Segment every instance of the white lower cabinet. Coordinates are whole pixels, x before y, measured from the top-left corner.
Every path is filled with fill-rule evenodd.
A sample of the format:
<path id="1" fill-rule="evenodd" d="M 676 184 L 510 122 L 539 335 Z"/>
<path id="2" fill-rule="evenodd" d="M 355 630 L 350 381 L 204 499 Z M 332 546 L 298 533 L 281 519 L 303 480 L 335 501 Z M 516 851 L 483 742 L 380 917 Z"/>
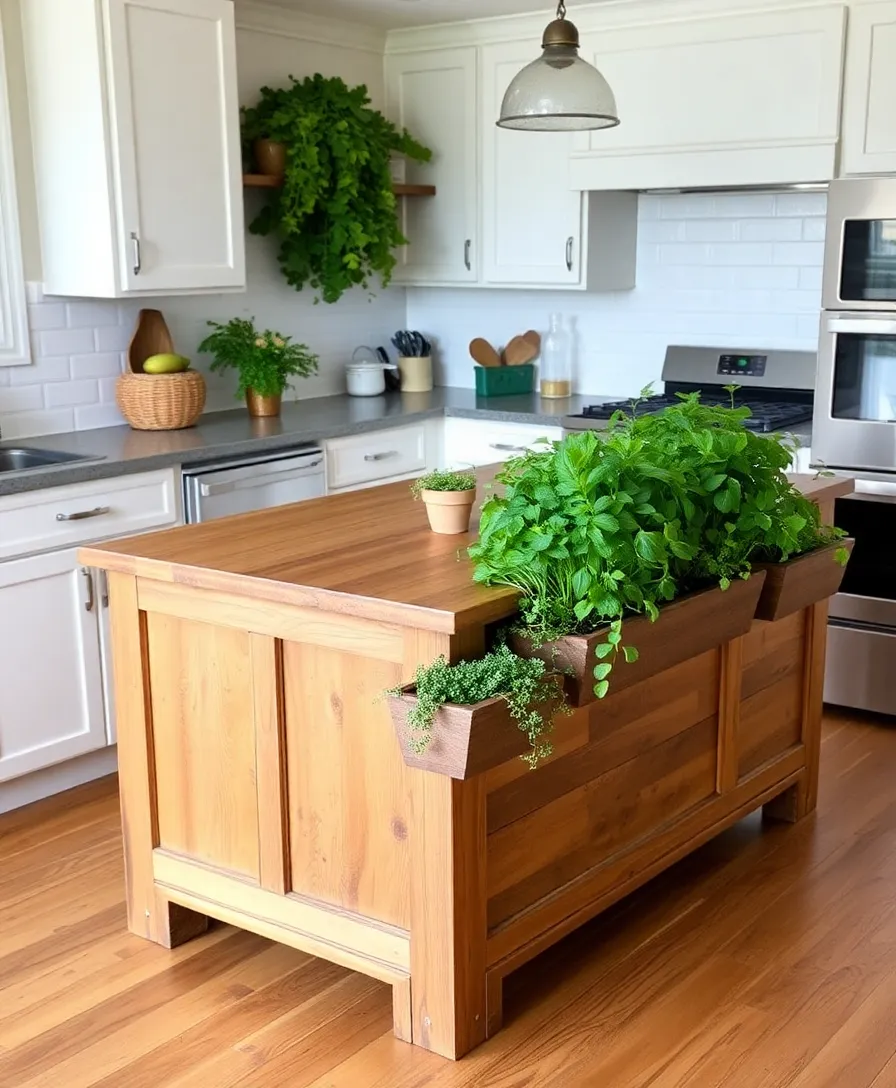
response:
<path id="1" fill-rule="evenodd" d="M 0 564 L 0 783 L 102 747 L 107 744 L 97 610 L 99 606 L 95 573 L 87 571 L 77 563 L 77 548 Z"/>
<path id="2" fill-rule="evenodd" d="M 449 417 L 445 419 L 443 458 L 444 467 L 455 468 L 465 465 L 481 466 L 505 461 L 541 446 L 543 441 L 551 442 L 562 438 L 562 428 L 558 426 L 544 426 L 536 424 L 510 424 L 490 420 Z"/>

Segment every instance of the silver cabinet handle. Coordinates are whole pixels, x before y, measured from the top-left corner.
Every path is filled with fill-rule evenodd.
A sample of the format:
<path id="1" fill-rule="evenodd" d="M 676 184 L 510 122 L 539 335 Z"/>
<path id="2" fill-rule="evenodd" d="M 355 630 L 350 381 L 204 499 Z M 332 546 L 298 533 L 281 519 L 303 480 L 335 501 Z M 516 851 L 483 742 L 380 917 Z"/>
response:
<path id="1" fill-rule="evenodd" d="M 398 455 L 398 451 L 388 451 L 377 453 L 364 455 L 364 462 L 375 462 L 387 459 L 387 458 Z"/>
<path id="2" fill-rule="evenodd" d="M 472 243 L 471 239 L 466 239 L 464 246 L 464 262 L 466 270 L 471 271 L 471 247 Z"/>
<path id="3" fill-rule="evenodd" d="M 90 510 L 80 511 L 68 514 L 60 513 L 56 513 L 56 521 L 60 522 L 77 521 L 105 515 L 110 513 L 111 508 L 107 506 L 100 506 Z"/>
<path id="4" fill-rule="evenodd" d="M 278 482 L 288 483 L 295 479 L 301 479 L 309 475 L 322 475 L 311 470 L 323 463 L 323 458 L 319 458 L 297 468 L 294 464 L 282 468 L 273 467 L 263 474 L 243 477 L 236 479 L 207 483 L 201 483 L 199 487 L 200 495 L 206 497 L 234 492 L 241 489 L 252 488 Z"/>
<path id="5" fill-rule="evenodd" d="M 490 448 L 500 451 L 505 452 L 525 453 L 529 451 L 524 447 L 502 443 L 489 443 Z"/>
<path id="6" fill-rule="evenodd" d="M 133 271 L 134 275 L 139 275 L 142 267 L 140 239 L 137 232 L 131 231 L 130 236 L 133 248 Z"/>
<path id="7" fill-rule="evenodd" d="M 93 577 L 91 571 L 87 568 L 82 567 L 81 572 L 86 581 L 87 587 L 87 600 L 85 603 L 85 611 L 92 612 L 95 605 L 95 598 Z"/>
<path id="8" fill-rule="evenodd" d="M 101 589 L 100 593 L 101 597 L 101 604 L 104 609 L 108 609 L 109 605 L 109 594 L 108 575 L 106 569 L 101 569 L 99 573 Z"/>
<path id="9" fill-rule="evenodd" d="M 573 253 L 574 237 L 570 236 L 567 240 L 566 245 L 566 264 L 568 271 L 572 272 L 573 266 Z"/>

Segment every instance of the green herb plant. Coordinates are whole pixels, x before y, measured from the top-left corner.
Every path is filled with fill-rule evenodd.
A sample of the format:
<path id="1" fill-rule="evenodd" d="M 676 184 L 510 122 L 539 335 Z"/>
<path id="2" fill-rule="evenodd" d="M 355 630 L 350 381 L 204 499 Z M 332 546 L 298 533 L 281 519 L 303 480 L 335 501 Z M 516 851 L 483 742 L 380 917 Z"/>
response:
<path id="1" fill-rule="evenodd" d="M 277 89 L 263 87 L 258 105 L 242 110 L 242 132 L 244 145 L 261 136 L 286 145 L 286 166 L 282 188 L 268 190 L 266 204 L 250 225 L 251 232 L 262 235 L 276 234 L 280 239 L 279 261 L 287 282 L 299 291 L 308 283 L 326 303 L 336 302 L 352 285 L 366 287 L 375 272 L 386 287 L 396 264 L 395 248 L 407 243 L 399 228 L 389 158 L 396 153 L 421 162 L 429 161 L 432 152 L 371 108 L 366 86 L 348 87 L 342 79 L 315 75 Z"/>
<path id="2" fill-rule="evenodd" d="M 410 742 L 414 752 L 423 752 L 431 741 L 433 724 L 437 711 L 447 703 L 469 705 L 491 698 L 504 698 L 510 713 L 530 741 L 531 751 L 521 757 L 533 768 L 553 751 L 546 737 L 552 728 L 551 717 L 558 712 L 570 712 L 558 679 L 539 658 L 520 658 L 504 644 L 479 659 L 450 665 L 443 655 L 430 664 L 418 667 L 414 678 L 417 702 L 408 715 L 408 723 L 413 731 Z M 386 694 L 401 695 L 401 687 L 395 687 Z"/>
<path id="3" fill-rule="evenodd" d="M 473 473 L 441 470 L 436 470 L 414 481 L 411 485 L 411 490 L 415 498 L 419 498 L 423 490 L 442 492 L 453 492 L 474 490 L 477 485 L 476 478 Z"/>
<path id="4" fill-rule="evenodd" d="M 290 384 L 293 377 L 306 377 L 317 372 L 319 359 L 303 344 L 294 344 L 291 337 L 266 329 L 262 331 L 257 330 L 253 320 L 234 318 L 224 325 L 210 320 L 206 323 L 214 330 L 199 344 L 199 351 L 215 355 L 210 370 L 220 372 L 234 368 L 238 373 L 238 387 L 235 395 L 238 400 L 250 389 L 262 396 L 280 396 Z"/>
<path id="5" fill-rule="evenodd" d="M 566 634 L 606 630 L 606 639 L 596 647 L 595 694 L 602 698 L 608 693 L 613 664 L 621 652 L 627 661 L 637 660 L 637 649 L 623 645 L 623 619 L 628 614 L 644 614 L 655 622 L 661 605 L 689 591 L 717 583 L 725 590 L 736 577 L 749 577 L 753 562 L 785 560 L 843 536 L 839 530 L 821 526 L 818 507 L 791 486 L 786 476 L 791 454 L 781 441 L 746 430 L 747 409 L 704 404 L 694 393 L 660 413 L 639 415 L 636 400 L 630 413 L 617 413 L 603 438 L 590 431 L 569 436 L 545 452 L 531 452 L 506 464 L 497 479 L 506 486 L 504 496 L 492 496 L 483 507 L 479 539 L 468 551 L 475 562 L 474 579 L 480 583 L 510 585 L 521 591 L 519 628 L 538 644 Z"/>

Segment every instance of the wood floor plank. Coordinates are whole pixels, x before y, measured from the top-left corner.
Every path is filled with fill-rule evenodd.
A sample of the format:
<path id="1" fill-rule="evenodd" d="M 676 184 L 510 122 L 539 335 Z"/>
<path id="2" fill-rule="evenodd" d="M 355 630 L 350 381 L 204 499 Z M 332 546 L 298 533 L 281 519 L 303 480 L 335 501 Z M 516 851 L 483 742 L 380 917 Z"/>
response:
<path id="1" fill-rule="evenodd" d="M 505 1029 L 458 1064 L 445 1061 L 393 1038 L 388 986 L 224 925 L 170 953 L 126 932 L 117 798 L 107 782 L 0 817 L 0 1087 L 8 1088 L 381 1088 L 896 1088 L 896 850 L 896 801 L 891 788 L 896 731 L 879 720 L 829 712 L 824 725 L 819 813 L 795 826 L 764 824 L 753 814 L 510 977 L 505 982 Z"/>

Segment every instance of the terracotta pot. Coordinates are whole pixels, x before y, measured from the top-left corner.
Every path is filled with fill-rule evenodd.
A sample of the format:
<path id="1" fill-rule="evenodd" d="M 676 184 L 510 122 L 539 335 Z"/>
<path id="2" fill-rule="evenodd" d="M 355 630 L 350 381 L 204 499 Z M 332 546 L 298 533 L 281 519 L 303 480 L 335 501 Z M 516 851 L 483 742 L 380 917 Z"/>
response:
<path id="1" fill-rule="evenodd" d="M 256 166 L 259 173 L 263 175 L 282 177 L 285 173 L 286 155 L 286 149 L 285 144 L 265 139 L 256 139 L 253 144 L 253 152 Z"/>
<path id="2" fill-rule="evenodd" d="M 465 533 L 469 530 L 473 506 L 476 496 L 476 488 L 460 491 L 435 491 L 424 489 L 421 494 L 425 504 L 430 526 L 433 532 L 446 535 L 455 535 Z"/>
<path id="3" fill-rule="evenodd" d="M 246 401 L 249 414 L 254 417 L 269 417 L 280 416 L 282 395 L 263 396 L 250 389 L 246 393 Z"/>

